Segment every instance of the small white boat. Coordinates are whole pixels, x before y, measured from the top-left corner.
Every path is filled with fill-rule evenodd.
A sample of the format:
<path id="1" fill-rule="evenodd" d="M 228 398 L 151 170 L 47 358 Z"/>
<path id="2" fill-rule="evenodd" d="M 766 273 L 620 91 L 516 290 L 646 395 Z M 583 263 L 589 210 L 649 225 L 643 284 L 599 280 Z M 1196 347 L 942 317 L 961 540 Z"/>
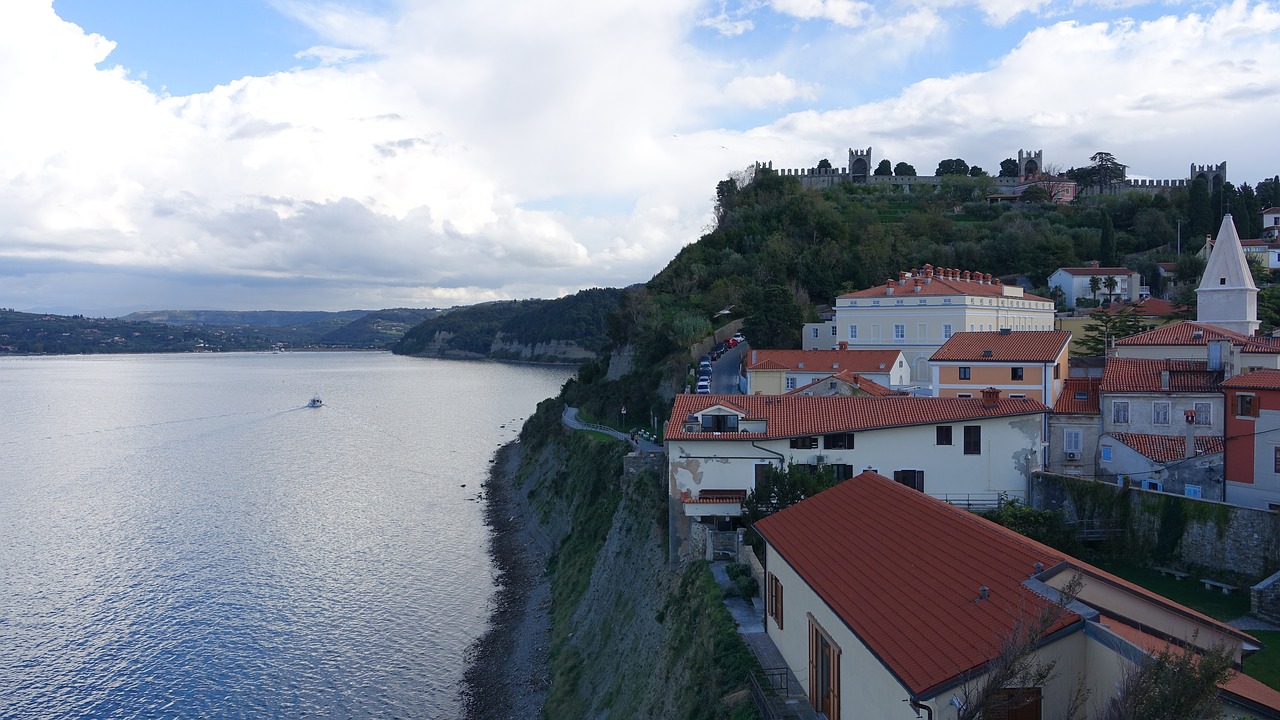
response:
<path id="1" fill-rule="evenodd" d="M 318 396 L 314 396 L 308 403 L 307 407 L 313 408 L 317 408 L 323 405 L 322 399 Z"/>

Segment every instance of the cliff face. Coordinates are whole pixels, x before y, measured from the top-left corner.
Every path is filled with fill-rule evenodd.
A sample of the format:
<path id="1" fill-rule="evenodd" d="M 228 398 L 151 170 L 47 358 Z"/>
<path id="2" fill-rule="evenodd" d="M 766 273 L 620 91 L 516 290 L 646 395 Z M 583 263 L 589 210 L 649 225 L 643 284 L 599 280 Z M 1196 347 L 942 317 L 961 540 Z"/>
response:
<path id="1" fill-rule="evenodd" d="M 551 590 L 549 688 L 543 715 L 549 718 L 708 718 L 755 717 L 742 692 L 746 669 L 754 662 L 738 634 L 704 563 L 674 573 L 667 564 L 666 498 L 662 480 L 663 457 L 628 454 L 624 443 L 595 440 L 583 433 L 571 434 L 559 427 L 559 405 L 548 400 L 522 433 L 520 470 L 514 475 L 512 493 L 526 502 L 535 561 L 544 558 Z"/>

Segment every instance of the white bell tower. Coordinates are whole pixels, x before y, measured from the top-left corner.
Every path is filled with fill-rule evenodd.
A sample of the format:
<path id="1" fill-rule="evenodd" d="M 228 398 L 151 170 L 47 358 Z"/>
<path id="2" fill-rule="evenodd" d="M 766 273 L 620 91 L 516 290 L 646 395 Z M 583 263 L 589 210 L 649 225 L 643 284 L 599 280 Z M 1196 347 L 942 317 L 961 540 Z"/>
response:
<path id="1" fill-rule="evenodd" d="M 1197 321 L 1252 336 L 1259 329 L 1260 323 L 1257 317 L 1257 289 L 1231 216 L 1227 213 L 1224 217 L 1197 292 Z"/>

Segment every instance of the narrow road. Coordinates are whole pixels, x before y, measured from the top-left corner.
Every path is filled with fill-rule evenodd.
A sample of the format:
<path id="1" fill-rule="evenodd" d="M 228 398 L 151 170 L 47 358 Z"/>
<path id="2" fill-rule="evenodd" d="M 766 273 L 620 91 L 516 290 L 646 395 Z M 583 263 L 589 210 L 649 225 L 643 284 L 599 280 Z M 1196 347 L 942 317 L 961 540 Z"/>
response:
<path id="1" fill-rule="evenodd" d="M 606 434 L 629 443 L 640 452 L 664 452 L 663 446 L 637 436 L 633 439 L 629 434 L 604 426 L 581 421 L 578 416 L 578 409 L 566 405 L 562 417 L 562 424 L 571 429 L 578 430 L 590 430 Z"/>

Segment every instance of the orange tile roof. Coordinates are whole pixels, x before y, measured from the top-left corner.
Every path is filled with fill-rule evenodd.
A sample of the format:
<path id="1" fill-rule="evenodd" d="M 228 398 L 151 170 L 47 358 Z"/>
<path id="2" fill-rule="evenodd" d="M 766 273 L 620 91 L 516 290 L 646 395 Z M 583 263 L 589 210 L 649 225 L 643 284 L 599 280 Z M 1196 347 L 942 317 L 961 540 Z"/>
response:
<path id="1" fill-rule="evenodd" d="M 1022 585 L 1035 571 L 1036 562 L 1047 568 L 1067 559 L 1064 554 L 869 471 L 755 523 L 754 527 L 910 692 L 917 696 L 987 662 L 1000 652 L 1001 640 L 1020 616 L 1036 617 L 1050 602 Z M 1073 613 L 1065 612 L 1053 632 L 1081 619 Z M 982 586 L 989 587 L 988 600 L 976 601 Z"/>
<path id="2" fill-rule="evenodd" d="M 1100 414 L 1099 390 L 1100 384 L 1100 378 L 1067 378 L 1064 382 L 1063 390 L 1056 401 L 1052 411 L 1057 414 L 1087 414 L 1096 415 Z M 1080 398 L 1076 397 L 1077 393 L 1084 395 Z"/>
<path id="3" fill-rule="evenodd" d="M 1185 306 L 1175 305 L 1169 301 L 1159 298 L 1149 297 L 1134 303 L 1114 302 L 1107 308 L 1098 308 L 1091 311 L 1088 315 L 1101 314 L 1116 315 L 1126 308 L 1133 307 L 1139 317 L 1162 318 L 1187 309 Z"/>
<path id="4" fill-rule="evenodd" d="M 937 296 L 948 295 L 962 295 L 996 297 L 1004 297 L 1003 283 L 998 277 L 974 271 L 965 271 L 949 268 L 936 268 L 926 264 L 922 269 L 899 273 L 899 277 L 887 279 L 885 283 L 856 292 L 839 295 L 840 298 L 884 297 L 890 295 L 887 289 L 892 289 L 891 295 L 895 297 L 917 295 Z M 1011 298 L 1053 303 L 1048 299 L 1024 293 L 1021 297 Z"/>
<path id="5" fill-rule="evenodd" d="M 966 511 L 867 471 L 834 487 L 757 522 L 754 527 L 891 672 L 917 698 L 950 686 L 1000 653 L 1001 641 L 1022 618 L 1036 616 L 1049 602 L 1022 584 L 1036 572 L 1037 562 L 1050 574 L 1061 563 L 1111 585 L 1240 639 L 1253 637 Z M 1081 620 L 1080 616 L 1066 610 L 1047 635 Z M 989 588 L 988 599 L 977 601 L 982 586 Z"/>
<path id="6" fill-rule="evenodd" d="M 693 439 L 754 440 L 792 437 L 925 424 L 933 424 L 1047 412 L 1047 406 L 1028 398 L 998 398 L 992 407 L 985 407 L 983 398 L 939 398 L 895 395 L 883 397 L 860 396 L 740 395 L 681 394 L 676 397 L 665 435 L 666 440 Z M 682 428 L 686 417 L 720 404 L 741 411 L 747 420 L 767 420 L 767 430 L 759 433 L 741 432 L 732 433 L 686 432 Z"/>
<path id="7" fill-rule="evenodd" d="M 1253 337 L 1205 323 L 1187 321 L 1171 324 L 1115 341 L 1117 346 L 1158 345 L 1182 345 L 1191 346 L 1206 345 L 1212 340 L 1229 340 L 1233 345 L 1242 347 L 1244 352 L 1251 352 L 1275 354 L 1280 352 L 1280 344 L 1268 337 Z"/>
<path id="8" fill-rule="evenodd" d="M 1234 670 L 1225 682 L 1219 684 L 1219 689 L 1228 695 L 1237 697 L 1275 711 L 1280 711 L 1280 692 L 1251 677 Z M 1154 655 L 1168 648 L 1171 654 L 1177 656 L 1185 652 L 1184 648 L 1169 643 L 1158 637 L 1110 616 L 1100 615 L 1097 621 L 1105 628 L 1148 654 Z"/>
<path id="9" fill-rule="evenodd" d="M 1072 337 L 1069 331 L 1056 330 L 1052 331 L 1027 331 L 957 332 L 931 356 L 930 361 L 1002 362 L 1027 362 L 1052 363 L 1060 357 Z"/>
<path id="10" fill-rule="evenodd" d="M 811 391 L 818 386 L 826 384 L 833 380 L 838 380 L 853 386 L 869 395 L 878 397 L 902 395 L 908 395 L 906 392 L 893 390 L 860 375 L 850 370 L 843 370 L 790 391 L 784 394 L 789 395 L 806 394 L 806 391 Z"/>
<path id="11" fill-rule="evenodd" d="M 1118 432 L 1112 432 L 1112 437 L 1148 458 L 1159 463 L 1168 463 L 1185 458 L 1186 440 L 1184 436 Z M 1195 448 L 1198 454 L 1214 454 L 1223 452 L 1224 445 L 1222 436 L 1195 436 Z"/>
<path id="12" fill-rule="evenodd" d="M 846 350 L 785 350 L 753 349 L 747 354 L 748 370 L 776 369 L 780 366 L 792 370 L 836 372 L 842 370 L 851 370 L 858 373 L 890 372 L 902 353 L 898 350 L 850 349 Z"/>
<path id="13" fill-rule="evenodd" d="M 1063 267 L 1058 269 L 1072 276 L 1097 276 L 1101 277 L 1122 275 L 1129 276 L 1138 273 L 1131 269 L 1123 267 Z"/>
<path id="14" fill-rule="evenodd" d="M 1222 379 L 1222 371 L 1208 371 L 1206 361 L 1187 360 L 1124 358 L 1108 358 L 1105 368 L 1100 389 L 1104 393 L 1132 392 L 1137 393 L 1172 392 L 1219 392 Z M 1168 389 L 1162 388 L 1162 378 L 1165 371 L 1169 373 Z"/>
<path id="15" fill-rule="evenodd" d="M 1261 369 L 1233 377 L 1223 382 L 1221 386 L 1226 387 L 1258 389 L 1280 389 L 1280 370 L 1272 369 Z"/>

